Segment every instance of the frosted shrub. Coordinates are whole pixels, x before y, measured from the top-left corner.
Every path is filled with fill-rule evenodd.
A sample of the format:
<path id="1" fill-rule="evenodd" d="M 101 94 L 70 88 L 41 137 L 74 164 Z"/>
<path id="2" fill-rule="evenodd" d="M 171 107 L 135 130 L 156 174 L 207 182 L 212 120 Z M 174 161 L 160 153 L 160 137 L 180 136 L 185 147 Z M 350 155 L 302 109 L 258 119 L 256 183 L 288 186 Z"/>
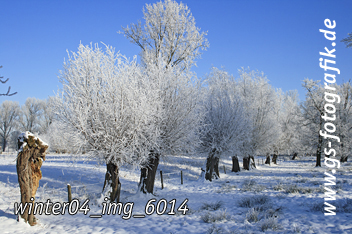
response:
<path id="1" fill-rule="evenodd" d="M 284 190 L 284 186 L 281 182 L 279 183 L 274 186 L 273 185 L 273 190 L 278 191 Z"/>
<path id="2" fill-rule="evenodd" d="M 280 207 L 276 209 L 270 209 L 266 210 L 266 212 L 265 217 L 268 218 L 277 218 L 282 211 L 282 207 Z"/>
<path id="3" fill-rule="evenodd" d="M 242 186 L 241 191 L 248 191 L 259 192 L 263 191 L 266 187 L 262 185 L 257 184 L 257 182 L 251 179 L 250 180 L 246 180 L 244 181 Z"/>
<path id="4" fill-rule="evenodd" d="M 257 196 L 253 196 L 245 197 L 240 200 L 238 204 L 240 207 L 244 207 L 251 208 L 255 207 L 260 211 L 265 209 L 271 202 L 270 198 L 268 196 L 264 195 L 259 195 Z"/>
<path id="5" fill-rule="evenodd" d="M 228 220 L 229 216 L 226 210 L 219 210 L 221 211 L 209 212 L 208 212 L 201 216 L 201 219 L 206 223 L 212 223 L 221 221 Z"/>
<path id="6" fill-rule="evenodd" d="M 260 214 L 259 211 L 253 208 L 251 210 L 250 208 L 246 215 L 246 220 L 251 223 L 256 222 L 258 222 L 260 220 L 259 215 Z"/>
<path id="7" fill-rule="evenodd" d="M 201 207 L 200 209 L 205 210 L 213 211 L 217 210 L 223 206 L 223 202 L 222 201 L 218 201 L 214 203 L 204 203 Z"/>
<path id="8" fill-rule="evenodd" d="M 290 186 L 286 186 L 285 191 L 287 193 L 299 193 L 299 189 L 297 185 L 288 185 Z"/>
<path id="9" fill-rule="evenodd" d="M 316 189 L 308 187 L 300 187 L 295 184 L 293 186 L 292 184 L 287 186 L 286 186 L 284 190 L 285 190 L 286 193 L 301 193 L 305 194 L 308 193 L 312 193 L 317 190 Z M 320 191 L 319 189 L 316 191 Z"/>
<path id="10" fill-rule="evenodd" d="M 213 224 L 207 231 L 207 234 L 219 234 L 224 233 L 224 232 L 221 227 L 217 227 L 217 226 Z"/>
<path id="11" fill-rule="evenodd" d="M 280 230 L 280 225 L 278 224 L 276 219 L 272 218 L 267 218 L 269 219 L 265 219 L 260 228 L 262 229 L 260 230 L 264 232 L 270 229 L 274 231 L 278 230 L 279 228 Z"/>

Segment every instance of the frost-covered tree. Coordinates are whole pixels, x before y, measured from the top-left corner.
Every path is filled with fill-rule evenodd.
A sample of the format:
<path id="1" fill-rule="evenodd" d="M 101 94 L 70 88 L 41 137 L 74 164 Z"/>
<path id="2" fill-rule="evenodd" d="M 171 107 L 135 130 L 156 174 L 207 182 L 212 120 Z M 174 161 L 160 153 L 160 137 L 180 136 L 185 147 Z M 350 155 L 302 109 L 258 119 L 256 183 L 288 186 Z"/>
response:
<path id="1" fill-rule="evenodd" d="M 324 125 L 328 122 L 335 124 L 336 130 L 332 134 L 338 137 L 339 141 L 334 142 L 334 150 L 337 152 L 333 154 L 341 157 L 341 161 L 345 161 L 350 154 L 352 147 L 352 88 L 350 82 L 347 82 L 340 85 L 335 84 L 330 86 L 329 90 L 326 90 L 319 82 L 321 81 L 313 81 L 306 78 L 303 82 L 303 87 L 307 90 L 306 99 L 302 105 L 304 121 L 303 120 L 304 134 L 302 140 L 304 145 L 313 153 L 314 150 L 317 157 L 316 166 L 321 166 L 321 156 L 328 142 L 324 137 L 319 134 L 319 131 L 325 128 Z M 340 96 L 334 104 L 336 110 L 335 113 L 327 113 L 326 110 L 332 111 L 331 107 L 324 107 L 328 103 L 325 97 L 325 93 L 329 93 Z"/>
<path id="2" fill-rule="evenodd" d="M 147 5 L 143 11 L 145 23 L 132 24 L 123 29 L 123 34 L 133 43 L 137 45 L 141 48 L 141 54 L 145 77 L 152 81 L 154 90 L 161 105 L 156 107 L 157 113 L 155 122 L 160 132 L 158 140 L 158 147 L 151 148 L 149 154 L 149 160 L 141 165 L 141 171 L 140 190 L 146 193 L 152 193 L 154 184 L 156 170 L 161 157 L 179 152 L 190 152 L 199 141 L 196 134 L 199 123 L 202 116 L 199 106 L 199 86 L 194 74 L 189 71 L 190 67 L 195 64 L 195 59 L 200 57 L 201 51 L 208 47 L 208 43 L 205 32 L 200 32 L 200 29 L 196 27 L 194 18 L 186 5 L 170 0 Z"/>
<path id="3" fill-rule="evenodd" d="M 306 92 L 306 97 L 305 101 L 301 105 L 303 119 L 302 126 L 304 131 L 302 131 L 302 143 L 305 147 L 309 153 L 316 155 L 316 166 L 321 166 L 321 158 L 323 146 L 324 139 L 319 133 L 323 126 L 324 122 L 322 117 L 324 114 L 324 106 L 325 102 L 324 97 L 324 88 L 318 83 L 321 81 L 315 81 L 308 79 L 304 79 L 302 85 Z"/>
<path id="4" fill-rule="evenodd" d="M 0 93 L 0 96 L 11 96 L 17 94 L 17 92 L 11 93 L 10 94 L 11 87 L 10 85 L 6 93 Z M 0 76 L 0 81 L 3 85 L 4 84 L 10 79 L 8 77 L 6 80 L 2 80 L 5 78 L 2 76 Z M 1 66 L 0 66 L 1 69 L 3 67 Z"/>
<path id="5" fill-rule="evenodd" d="M 240 76 L 237 83 L 235 91 L 240 94 L 244 103 L 245 109 L 247 114 L 247 118 L 251 120 L 251 132 L 250 141 L 244 143 L 243 148 L 247 151 L 245 155 L 249 154 L 252 155 L 263 154 L 275 150 L 274 147 L 278 140 L 280 135 L 280 127 L 278 123 L 278 111 L 280 108 L 280 103 L 277 92 L 275 90 L 269 83 L 265 75 L 257 71 L 251 71 L 242 68 L 239 72 Z"/>
<path id="6" fill-rule="evenodd" d="M 21 131 L 28 131 L 34 133 L 39 132 L 40 130 L 40 125 L 39 127 L 40 121 L 40 117 L 42 116 L 43 110 L 44 101 L 39 99 L 33 98 L 27 98 L 25 103 L 21 108 L 19 123 L 20 123 L 20 127 Z"/>
<path id="7" fill-rule="evenodd" d="M 341 162 L 345 162 L 351 154 L 352 148 L 352 90 L 351 81 L 344 83 L 340 85 L 336 85 L 332 86 L 336 89 L 335 93 L 339 95 L 341 99 L 341 103 L 335 103 L 336 109 L 336 120 L 334 121 L 336 126 L 336 131 L 337 135 L 340 139 L 337 149 L 337 155 L 341 155 Z"/>
<path id="8" fill-rule="evenodd" d="M 205 37 L 207 33 L 205 32 L 200 32 L 200 29 L 196 27 L 195 20 L 187 6 L 182 3 L 178 3 L 172 0 L 166 0 L 163 2 L 161 1 L 154 4 L 147 4 L 143 10 L 145 23 L 139 22 L 123 28 L 123 34 L 133 43 L 139 46 L 142 51 L 141 53 L 143 62 L 147 64 L 156 64 L 160 61 L 159 57 L 161 57 L 163 63 L 167 66 L 179 66 L 183 68 L 190 67 L 201 54 L 201 50 L 205 50 L 209 45 L 207 40 Z"/>
<path id="9" fill-rule="evenodd" d="M 154 185 L 156 171 L 158 166 L 160 157 L 164 157 L 178 153 L 192 152 L 199 143 L 199 138 L 197 134 L 203 115 L 200 105 L 200 86 L 195 74 L 189 71 L 188 69 L 184 70 L 177 66 L 173 67 L 168 67 L 160 60 L 161 67 L 154 64 L 148 64 L 144 70 L 144 75 L 152 82 L 152 88 L 159 102 L 154 107 L 157 112 L 154 118 L 157 128 L 160 132 L 157 142 L 158 146 L 150 149 L 149 156 L 149 160 L 145 163 L 141 165 L 141 170 L 140 191 L 147 193 L 152 193 Z"/>
<path id="10" fill-rule="evenodd" d="M 119 193 L 121 185 L 119 179 L 119 167 L 126 163 L 137 165 L 144 163 L 151 149 L 156 148 L 156 142 L 159 132 L 154 123 L 156 114 L 155 106 L 157 106 L 154 92 L 147 77 L 142 76 L 142 72 L 135 60 L 130 61 L 107 45 L 104 52 L 98 45 L 84 46 L 80 44 L 77 53 L 73 52 L 68 55 L 68 59 L 64 64 L 64 68 L 59 77 L 63 87 L 58 96 L 60 101 L 56 103 L 55 111 L 62 122 L 78 133 L 78 138 L 72 139 L 86 149 L 92 156 L 106 163 L 107 169 L 104 186 L 106 192 L 110 192 L 110 201 L 119 200 Z"/>
<path id="11" fill-rule="evenodd" d="M 229 75 L 226 71 L 220 70 L 216 68 L 213 68 L 207 79 L 208 84 L 206 88 L 206 94 L 204 102 L 205 113 L 204 122 L 204 127 L 202 131 L 201 138 L 202 142 L 200 147 L 201 151 L 208 154 L 206 165 L 205 179 L 212 181 L 213 178 L 219 178 L 219 173 L 218 164 L 221 155 L 230 151 L 239 153 L 244 143 L 249 141 L 249 138 L 252 131 L 250 121 L 246 113 L 244 103 L 239 93 L 234 91 L 235 89 L 236 83 L 233 77 Z"/>
<path id="12" fill-rule="evenodd" d="M 86 149 L 84 145 L 82 147 L 81 143 L 84 142 L 81 135 L 70 125 L 66 124 L 61 121 L 54 119 L 47 129 L 46 132 L 40 135 L 41 139 L 48 143 L 50 152 L 59 153 L 74 153 L 78 152 L 85 153 Z M 98 160 L 99 162 L 99 157 Z"/>
<path id="13" fill-rule="evenodd" d="M 277 148 L 279 152 L 283 152 L 288 154 L 292 154 L 300 152 L 300 125 L 302 118 L 300 107 L 298 103 L 299 100 L 297 91 L 290 90 L 285 93 L 281 95 L 281 103 L 278 115 L 278 121 L 280 125 L 280 135 L 278 140 L 276 144 L 276 148 Z"/>
<path id="14" fill-rule="evenodd" d="M 52 123 L 55 117 L 53 109 L 54 99 L 56 97 L 49 97 L 49 98 L 43 101 L 42 104 L 42 114 L 40 115 L 39 124 L 39 130 L 40 134 L 45 134 L 47 130 Z"/>
<path id="15" fill-rule="evenodd" d="M 18 102 L 15 102 L 6 100 L 1 104 L 0 109 L 0 136 L 2 140 L 2 150 L 5 151 L 8 142 L 11 136 L 11 134 L 16 128 L 17 127 L 20 109 Z"/>

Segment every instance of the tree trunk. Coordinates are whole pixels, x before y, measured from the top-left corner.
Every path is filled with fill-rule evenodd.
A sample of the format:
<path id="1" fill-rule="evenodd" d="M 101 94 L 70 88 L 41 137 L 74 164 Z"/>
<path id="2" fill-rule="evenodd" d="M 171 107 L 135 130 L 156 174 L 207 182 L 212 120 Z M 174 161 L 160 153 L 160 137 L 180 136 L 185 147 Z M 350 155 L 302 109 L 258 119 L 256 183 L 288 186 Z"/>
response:
<path id="1" fill-rule="evenodd" d="M 265 164 L 269 164 L 270 166 L 270 154 L 267 154 Z"/>
<path id="2" fill-rule="evenodd" d="M 107 165 L 107 169 L 106 173 L 105 178 L 103 189 L 103 194 L 105 189 L 112 189 L 109 191 L 110 201 L 110 202 L 114 202 L 115 201 L 118 203 L 120 200 L 121 182 L 120 184 L 119 177 L 119 167 L 110 161 Z"/>
<path id="3" fill-rule="evenodd" d="M 7 142 L 5 138 L 3 138 L 3 140 L 2 151 L 5 152 L 5 149 L 7 145 Z"/>
<path id="4" fill-rule="evenodd" d="M 249 162 L 252 169 L 255 168 L 256 168 L 254 157 L 255 156 L 249 156 Z M 250 161 L 252 158 L 252 164 Z"/>
<path id="5" fill-rule="evenodd" d="M 233 162 L 232 168 L 232 172 L 239 172 L 240 170 L 238 158 L 237 156 L 233 156 L 232 159 L 232 164 Z"/>
<path id="6" fill-rule="evenodd" d="M 278 157 L 277 153 L 274 153 L 272 158 L 272 162 L 275 164 L 277 164 L 277 157 Z"/>
<path id="7" fill-rule="evenodd" d="M 25 134 L 21 134 L 18 139 L 18 145 L 20 146 L 20 150 L 17 157 L 16 167 L 20 189 L 21 195 L 21 201 L 22 205 L 26 207 L 24 213 L 20 216 L 32 226 L 36 224 L 36 220 L 33 213 L 35 195 L 38 187 L 39 187 L 39 181 L 42 177 L 41 171 L 40 169 L 42 165 L 43 160 L 45 160 L 45 152 L 49 146 L 42 142 L 39 138 L 35 138 L 33 135 L 28 132 Z M 29 210 L 30 206 L 29 203 L 32 203 L 31 208 L 33 210 Z M 22 143 L 26 143 L 25 145 Z"/>
<path id="8" fill-rule="evenodd" d="M 340 161 L 342 163 L 347 162 L 348 156 L 341 156 Z"/>
<path id="9" fill-rule="evenodd" d="M 208 158 L 207 156 L 206 168 L 205 179 L 211 181 L 215 178 L 217 179 L 220 178 L 218 166 L 219 165 L 219 161 L 218 152 L 214 148 L 209 154 Z"/>
<path id="10" fill-rule="evenodd" d="M 243 160 L 243 166 L 244 170 L 249 170 L 249 164 L 250 160 L 249 157 L 244 157 Z"/>
<path id="11" fill-rule="evenodd" d="M 143 192 L 144 193 L 153 193 L 154 184 L 155 182 L 155 178 L 159 162 L 160 156 L 160 154 L 152 151 L 149 154 L 149 160 L 147 164 L 142 168 L 141 169 L 141 173 L 139 185 L 139 190 Z"/>
<path id="12" fill-rule="evenodd" d="M 294 159 L 296 158 L 298 154 L 295 152 L 293 155 L 292 160 L 296 160 Z"/>
<path id="13" fill-rule="evenodd" d="M 316 158 L 316 167 L 321 167 L 321 150 L 322 146 L 323 138 L 320 134 L 319 136 L 317 149 Z"/>

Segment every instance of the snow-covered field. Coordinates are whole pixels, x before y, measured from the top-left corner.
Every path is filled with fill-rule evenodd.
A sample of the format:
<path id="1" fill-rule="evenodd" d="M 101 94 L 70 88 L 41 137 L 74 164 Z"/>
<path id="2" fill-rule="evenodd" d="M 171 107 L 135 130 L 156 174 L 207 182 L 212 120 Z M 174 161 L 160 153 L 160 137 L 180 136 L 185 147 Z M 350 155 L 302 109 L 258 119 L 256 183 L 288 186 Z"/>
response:
<path id="1" fill-rule="evenodd" d="M 36 202 L 46 202 L 48 198 L 52 202 L 67 202 L 67 183 L 72 185 L 72 196 L 82 202 L 89 198 L 90 211 L 85 215 L 79 212 L 74 215 L 36 215 L 39 220 L 37 225 L 32 227 L 22 221 L 18 222 L 14 212 L 14 203 L 20 201 L 20 192 L 17 180 L 15 155 L 0 155 L 0 227 L 1 233 L 264 233 L 352 233 L 352 176 L 352 163 L 346 163 L 336 172 L 337 185 L 332 187 L 337 191 L 337 202 L 338 206 L 336 216 L 324 216 L 322 210 L 324 202 L 324 168 L 314 168 L 315 160 L 312 156 L 293 161 L 283 157 L 279 158 L 278 165 L 262 165 L 262 157 L 256 157 L 256 163 L 261 162 L 255 170 L 232 173 L 230 159 L 223 160 L 219 166 L 221 179 L 210 182 L 199 179 L 200 168 L 204 163 L 204 159 L 179 156 L 168 162 L 162 161 L 158 169 L 163 171 L 165 189 L 161 190 L 160 173 L 157 174 L 153 196 L 136 193 L 139 179 L 139 171 L 122 168 L 120 173 L 122 186 L 121 200 L 124 204 L 134 202 L 132 215 L 143 214 L 148 200 L 155 198 L 154 205 L 160 203 L 159 211 L 162 215 L 154 213 L 143 218 L 131 218 L 127 220 L 129 206 L 119 215 L 104 215 L 100 218 L 92 218 L 88 216 L 102 213 L 102 200 L 100 193 L 103 185 L 106 166 L 99 166 L 94 161 L 78 160 L 69 155 L 47 155 L 42 167 L 42 178 L 36 196 Z M 164 213 L 161 198 L 168 202 L 176 198 L 175 215 L 169 215 L 172 203 L 168 203 L 167 209 Z M 176 210 L 185 199 L 189 199 L 186 204 L 189 209 L 185 215 Z M 181 185 L 180 174 L 183 170 L 183 185 Z M 226 168 L 226 174 L 224 174 L 223 164 Z"/>

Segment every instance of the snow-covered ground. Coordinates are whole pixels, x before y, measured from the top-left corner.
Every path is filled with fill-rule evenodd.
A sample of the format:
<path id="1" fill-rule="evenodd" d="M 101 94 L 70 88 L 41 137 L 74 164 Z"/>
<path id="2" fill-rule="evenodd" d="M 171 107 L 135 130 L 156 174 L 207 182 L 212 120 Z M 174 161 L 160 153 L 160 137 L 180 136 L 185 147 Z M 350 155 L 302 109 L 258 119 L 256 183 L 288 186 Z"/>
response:
<path id="1" fill-rule="evenodd" d="M 134 202 L 132 215 L 143 214 L 149 199 L 156 198 L 154 205 L 160 204 L 159 211 L 162 215 L 154 213 L 143 218 L 132 218 L 125 220 L 132 205 L 125 206 L 126 210 L 119 215 L 104 215 L 100 218 L 90 218 L 90 215 L 100 214 L 102 209 L 101 193 L 106 167 L 97 165 L 94 161 L 78 160 L 69 155 L 47 155 L 41 169 L 43 175 L 36 196 L 36 202 L 46 202 L 48 198 L 52 202 L 67 202 L 67 183 L 72 185 L 72 196 L 82 202 L 89 198 L 89 211 L 87 216 L 80 212 L 74 215 L 67 214 L 61 215 L 35 215 L 39 219 L 37 225 L 32 227 L 22 221 L 18 222 L 14 212 L 14 203 L 20 201 L 20 192 L 17 180 L 15 155 L 0 155 L 0 233 L 264 233 L 323 233 L 352 233 L 352 176 L 352 163 L 346 163 L 336 172 L 337 185 L 333 187 L 337 192 L 337 200 L 335 204 L 339 205 L 336 216 L 324 216 L 322 210 L 324 203 L 324 168 L 314 168 L 315 160 L 312 156 L 293 161 L 283 157 L 279 158 L 278 165 L 262 165 L 262 157 L 256 157 L 256 163 L 261 162 L 255 170 L 231 173 L 231 160 L 227 159 L 221 161 L 220 168 L 221 178 L 212 182 L 198 179 L 204 159 L 179 156 L 168 162 L 162 161 L 158 169 L 163 171 L 164 189 L 161 189 L 160 174 L 157 173 L 154 195 L 145 195 L 136 193 L 139 179 L 139 171 L 122 168 L 120 173 L 122 186 L 121 201 L 125 204 Z M 176 209 L 188 198 L 186 216 Z M 176 199 L 175 215 L 166 214 L 171 212 L 172 199 Z M 168 206 L 164 212 L 162 199 L 166 199 Z M 180 174 L 183 170 L 183 185 L 181 185 Z M 223 164 L 226 168 L 226 174 L 224 174 Z"/>

